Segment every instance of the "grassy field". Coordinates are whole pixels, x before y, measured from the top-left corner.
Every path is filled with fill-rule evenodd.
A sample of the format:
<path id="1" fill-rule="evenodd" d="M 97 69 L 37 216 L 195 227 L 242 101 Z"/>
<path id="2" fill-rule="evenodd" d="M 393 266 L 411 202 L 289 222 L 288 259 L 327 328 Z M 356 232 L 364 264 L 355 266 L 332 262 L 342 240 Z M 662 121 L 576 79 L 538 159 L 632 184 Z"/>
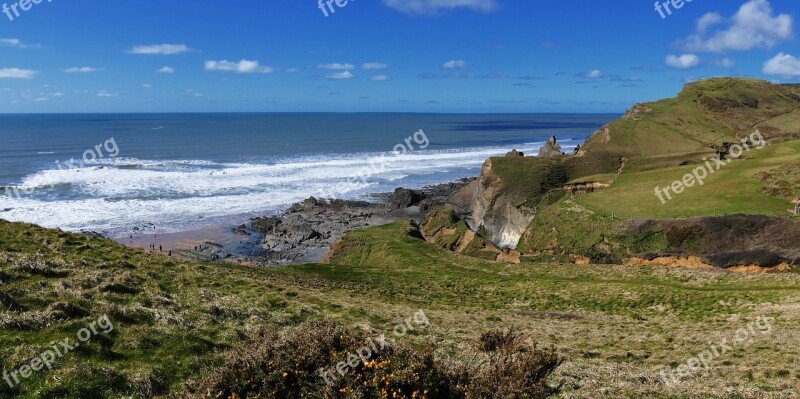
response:
<path id="1" fill-rule="evenodd" d="M 53 371 L 37 372 L 12 392 L 20 398 L 103 397 L 174 397 L 185 383 L 208 374 L 230 352 L 268 331 L 276 331 L 309 320 L 331 320 L 366 331 L 385 332 L 420 309 L 430 318 L 431 329 L 405 338 L 403 344 L 418 346 L 435 345 L 438 358 L 459 361 L 469 356 L 480 333 L 515 326 L 542 346 L 554 346 L 565 360 L 552 382 L 564 383 L 561 398 L 628 397 L 767 397 L 782 398 L 798 395 L 800 338 L 795 332 L 800 326 L 800 277 L 796 274 L 751 275 L 678 269 L 526 263 L 510 266 L 456 255 L 408 235 L 408 225 L 401 223 L 349 233 L 329 265 L 311 265 L 265 269 L 231 265 L 187 263 L 128 249 L 108 241 L 4 222 L 0 224 L 0 291 L 5 294 L 0 333 L 0 353 L 6 370 L 13 370 L 50 346 L 49 342 L 70 337 L 102 314 L 109 314 L 115 331 L 56 361 Z M 673 387 L 663 386 L 657 371 L 682 364 L 714 342 L 733 337 L 738 329 L 760 316 L 774 317 L 770 336 L 759 337 L 755 344 L 715 359 L 709 371 L 692 375 Z"/>
<path id="2" fill-rule="evenodd" d="M 735 160 L 709 176 L 703 186 L 695 185 L 663 204 L 655 194 L 655 186 L 664 188 L 702 164 L 697 164 L 640 172 L 621 173 L 610 188 L 579 197 L 579 202 L 588 207 L 625 218 L 665 218 L 733 214 L 738 213 L 786 216 L 793 207 L 789 201 L 767 195 L 762 189 L 762 183 L 753 177 L 760 172 L 765 172 L 793 162 L 800 160 L 800 141 L 796 140 L 769 145 L 760 150 L 752 150 L 746 154 L 749 159 Z"/>

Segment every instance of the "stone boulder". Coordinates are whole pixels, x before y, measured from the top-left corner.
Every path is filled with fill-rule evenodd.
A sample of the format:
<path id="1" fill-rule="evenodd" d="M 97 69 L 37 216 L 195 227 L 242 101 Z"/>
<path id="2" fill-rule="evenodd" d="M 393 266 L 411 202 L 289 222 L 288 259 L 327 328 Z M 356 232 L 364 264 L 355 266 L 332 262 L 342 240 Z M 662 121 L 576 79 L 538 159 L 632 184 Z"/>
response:
<path id="1" fill-rule="evenodd" d="M 273 233 L 276 229 L 282 222 L 281 218 L 277 217 L 267 217 L 263 218 L 258 218 L 252 219 L 252 230 L 264 234 Z"/>
<path id="2" fill-rule="evenodd" d="M 401 187 L 396 189 L 394 193 L 389 198 L 387 202 L 387 207 L 390 209 L 402 209 L 419 205 L 426 197 L 423 191 L 406 189 Z"/>
<path id="3" fill-rule="evenodd" d="M 555 157 L 563 155 L 561 146 L 557 143 L 557 139 L 554 135 L 550 140 L 548 140 L 545 144 L 540 150 L 538 156 L 541 157 Z"/>

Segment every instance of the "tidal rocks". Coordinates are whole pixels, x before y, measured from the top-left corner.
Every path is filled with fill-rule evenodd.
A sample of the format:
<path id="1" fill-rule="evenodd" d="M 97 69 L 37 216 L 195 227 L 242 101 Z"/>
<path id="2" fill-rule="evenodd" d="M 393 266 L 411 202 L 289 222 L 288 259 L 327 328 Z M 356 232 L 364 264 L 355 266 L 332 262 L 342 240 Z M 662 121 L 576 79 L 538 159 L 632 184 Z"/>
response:
<path id="1" fill-rule="evenodd" d="M 264 235 L 260 240 L 261 253 L 254 258 L 256 263 L 266 265 L 276 265 L 319 262 L 333 245 L 348 231 L 390 223 L 403 218 L 407 218 L 419 222 L 432 207 L 445 202 L 446 198 L 473 180 L 463 179 L 455 182 L 426 187 L 421 190 L 414 190 L 399 188 L 392 193 L 385 193 L 374 196 L 375 202 L 336 200 L 319 200 L 313 197 L 292 206 L 281 216 L 264 217 L 252 219 L 251 229 Z"/>
<path id="2" fill-rule="evenodd" d="M 387 202 L 387 207 L 390 209 L 401 209 L 419 205 L 426 197 L 424 192 L 417 190 L 412 190 L 400 187 L 396 189 L 394 193 L 389 198 Z"/>

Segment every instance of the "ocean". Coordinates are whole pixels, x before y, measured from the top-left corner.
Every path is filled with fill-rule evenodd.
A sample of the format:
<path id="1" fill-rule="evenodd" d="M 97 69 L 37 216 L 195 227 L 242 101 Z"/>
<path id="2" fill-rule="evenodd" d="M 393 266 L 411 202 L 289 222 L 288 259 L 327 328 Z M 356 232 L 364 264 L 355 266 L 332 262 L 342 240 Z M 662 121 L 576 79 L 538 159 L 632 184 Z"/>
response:
<path id="1" fill-rule="evenodd" d="M 370 194 L 392 191 L 397 187 L 417 188 L 477 175 L 486 158 L 504 154 L 514 148 L 533 155 L 554 134 L 568 153 L 599 127 L 620 116 L 615 114 L 300 114 L 286 114 L 114 114 L 0 115 L 0 218 L 73 231 L 93 231 L 114 237 L 126 236 L 137 227 L 157 225 L 160 232 L 180 232 L 215 226 L 240 224 L 255 216 L 271 215 L 311 196 L 370 200 Z"/>

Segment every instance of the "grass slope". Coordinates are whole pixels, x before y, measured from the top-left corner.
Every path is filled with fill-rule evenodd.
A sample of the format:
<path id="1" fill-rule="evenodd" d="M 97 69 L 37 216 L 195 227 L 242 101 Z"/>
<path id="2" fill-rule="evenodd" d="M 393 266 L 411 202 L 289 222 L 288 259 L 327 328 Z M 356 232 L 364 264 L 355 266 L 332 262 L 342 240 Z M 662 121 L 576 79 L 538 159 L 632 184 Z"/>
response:
<path id="1" fill-rule="evenodd" d="M 674 98 L 638 105 L 624 117 L 610 124 L 607 135 L 603 132 L 596 134 L 589 140 L 584 148 L 591 153 L 611 153 L 628 157 L 660 157 L 708 150 L 710 146 L 720 144 L 724 141 L 735 141 L 750 134 L 757 128 L 770 140 L 780 140 L 790 138 L 800 138 L 800 128 L 796 118 L 800 105 L 800 91 L 797 87 L 776 85 L 766 81 L 738 78 L 713 78 L 689 84 Z"/>
<path id="2" fill-rule="evenodd" d="M 392 327 L 422 308 L 430 319 L 431 329 L 403 338 L 409 346 L 435 345 L 437 358 L 464 362 L 481 332 L 515 326 L 545 347 L 553 345 L 567 361 L 558 370 L 554 382 L 564 382 L 564 397 L 688 397 L 701 391 L 708 397 L 732 397 L 731 392 L 758 391 L 765 397 L 785 397 L 796 391 L 800 370 L 795 362 L 800 340 L 794 332 L 800 325 L 798 275 L 746 275 L 678 270 L 597 266 L 523 264 L 511 266 L 459 256 L 413 236 L 413 227 L 405 222 L 349 233 L 332 256 L 332 264 L 264 269 L 226 265 L 181 262 L 128 249 L 108 241 L 0 221 L 0 290 L 21 306 L 0 311 L 4 323 L 0 331 L 0 355 L 7 370 L 15 369 L 49 347 L 49 342 L 69 337 L 101 314 L 108 314 L 115 326 L 114 332 L 57 361 L 53 370 L 37 373 L 12 393 L 17 398 L 76 398 L 175 397 L 183 390 L 182 383 L 204 377 L 230 353 L 269 332 L 297 325 L 304 320 L 326 319 L 373 331 L 391 331 Z M 742 324 L 762 315 L 775 318 L 772 336 L 713 364 L 710 373 L 693 376 L 669 391 L 657 381 L 656 371 L 679 364 L 704 349 L 705 341 L 731 336 Z M 58 303 L 69 303 L 86 311 L 65 313 Z"/>
<path id="3" fill-rule="evenodd" d="M 788 216 L 793 206 L 787 199 L 774 197 L 764 192 L 761 182 L 756 179 L 756 175 L 800 160 L 800 140 L 770 144 L 760 150 L 754 150 L 747 153 L 748 159 L 736 160 L 712 174 L 706 180 L 703 186 L 695 185 L 663 204 L 655 194 L 655 186 L 663 188 L 682 178 L 686 174 L 702 164 L 700 163 L 654 170 L 625 172 L 618 176 L 611 187 L 579 197 L 580 203 L 593 209 L 608 214 L 612 213 L 623 218 L 665 218 L 733 214 L 737 213 Z"/>

